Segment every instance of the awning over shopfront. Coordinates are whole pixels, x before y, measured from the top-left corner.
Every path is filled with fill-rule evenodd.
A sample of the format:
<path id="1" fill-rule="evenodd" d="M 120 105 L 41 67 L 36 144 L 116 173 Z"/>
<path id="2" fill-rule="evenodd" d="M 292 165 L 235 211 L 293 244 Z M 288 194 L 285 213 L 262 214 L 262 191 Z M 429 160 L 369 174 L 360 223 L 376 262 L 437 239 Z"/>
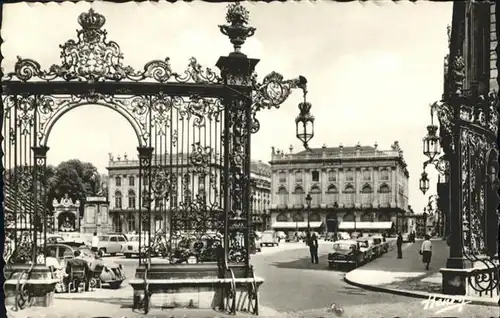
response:
<path id="1" fill-rule="evenodd" d="M 271 227 L 271 228 L 276 229 L 290 229 L 303 228 L 307 228 L 307 222 L 274 222 Z M 310 222 L 310 228 L 319 228 L 322 226 L 322 222 Z"/>
<path id="2" fill-rule="evenodd" d="M 355 230 L 353 229 L 360 230 L 390 230 L 393 226 L 393 222 L 387 221 L 389 222 L 341 222 L 338 228 L 340 230 Z"/>

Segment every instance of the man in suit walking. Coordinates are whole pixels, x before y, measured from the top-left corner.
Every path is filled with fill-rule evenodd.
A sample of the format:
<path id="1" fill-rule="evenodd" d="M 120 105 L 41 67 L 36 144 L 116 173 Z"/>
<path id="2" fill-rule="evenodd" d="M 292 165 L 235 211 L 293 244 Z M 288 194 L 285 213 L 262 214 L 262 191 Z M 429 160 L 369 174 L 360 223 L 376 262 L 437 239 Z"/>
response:
<path id="1" fill-rule="evenodd" d="M 318 241 L 315 233 L 313 233 L 311 237 L 309 242 L 309 246 L 311 258 L 312 263 L 314 264 L 318 264 L 319 260 L 318 259 Z"/>

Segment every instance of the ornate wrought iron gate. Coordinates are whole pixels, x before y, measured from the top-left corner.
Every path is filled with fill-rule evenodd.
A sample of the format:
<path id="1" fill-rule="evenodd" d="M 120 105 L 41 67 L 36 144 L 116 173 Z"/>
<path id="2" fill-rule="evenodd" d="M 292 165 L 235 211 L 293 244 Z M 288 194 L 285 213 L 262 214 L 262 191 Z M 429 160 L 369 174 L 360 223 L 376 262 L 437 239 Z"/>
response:
<path id="1" fill-rule="evenodd" d="M 221 32 L 229 37 L 235 49 L 229 56 L 220 58 L 216 66 L 221 70 L 220 75 L 208 68 L 202 68 L 194 57 L 190 59 L 187 69 L 182 73 L 173 72 L 168 59 L 151 61 L 144 65 L 143 70 L 135 70 L 123 63 L 123 56 L 117 43 L 107 39 L 107 33 L 103 27 L 106 21 L 105 17 L 91 9 L 78 17 L 79 28 L 76 40 L 70 40 L 61 46 L 61 63 L 46 70 L 36 61 L 19 57 L 14 70 L 3 76 L 2 88 L 4 164 L 8 206 L 5 213 L 6 229 L 14 247 L 8 261 L 12 264 L 23 263 L 44 264 L 45 257 L 36 257 L 45 249 L 47 216 L 46 203 L 46 160 L 49 148 L 47 142 L 51 129 L 66 112 L 83 105 L 96 104 L 111 108 L 126 118 L 137 134 L 140 178 L 139 184 L 140 248 L 143 252 L 139 264 L 149 264 L 158 244 L 163 244 L 162 251 L 173 263 L 194 255 L 198 262 L 216 261 L 216 249 L 224 246 L 224 262 L 248 263 L 251 222 L 250 199 L 250 135 L 260 129 L 255 113 L 264 108 L 279 107 L 289 96 L 292 88 L 301 87 L 306 95 L 306 79 L 286 80 L 279 74 L 274 72 L 265 77 L 262 84 L 257 83 L 253 72 L 258 60 L 248 58 L 239 51 L 246 38 L 254 34 L 255 28 L 247 26 L 248 12 L 239 4 L 230 4 L 226 18 L 229 24 L 220 26 Z M 152 221 L 162 219 L 167 232 L 155 232 Z"/>
<path id="2" fill-rule="evenodd" d="M 452 94 L 442 103 L 436 103 L 431 107 L 437 111 L 441 126 L 440 137 L 445 154 L 446 163 L 444 171 L 450 175 L 451 232 L 449 237 L 450 249 L 450 256 L 447 267 L 452 268 L 463 268 L 470 265 L 464 264 L 464 259 L 474 265 L 475 269 L 469 273 L 467 282 L 470 287 L 480 294 L 491 293 L 499 288 L 499 268 L 497 252 L 498 240 L 498 218 L 497 214 L 498 200 L 498 147 L 497 143 L 499 100 L 497 95 L 494 91 L 487 96 L 478 96 L 469 91 L 463 90 L 464 69 L 465 65 L 461 56 L 455 55 L 452 60 L 451 71 L 454 89 Z"/>

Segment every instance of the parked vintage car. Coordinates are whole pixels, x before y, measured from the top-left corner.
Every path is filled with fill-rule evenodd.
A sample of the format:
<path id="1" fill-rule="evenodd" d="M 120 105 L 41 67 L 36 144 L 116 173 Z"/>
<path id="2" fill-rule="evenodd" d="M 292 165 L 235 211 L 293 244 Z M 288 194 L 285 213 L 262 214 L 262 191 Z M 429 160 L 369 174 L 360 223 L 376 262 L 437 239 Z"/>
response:
<path id="1" fill-rule="evenodd" d="M 266 246 L 278 246 L 279 244 L 277 238 L 276 232 L 272 231 L 263 231 L 262 234 L 260 242 L 260 245 L 261 247 Z"/>
<path id="2" fill-rule="evenodd" d="M 373 237 L 369 237 L 368 240 L 369 245 L 372 247 L 373 253 L 373 258 L 371 259 L 374 259 L 382 255 L 382 247 L 378 239 L 374 239 Z"/>
<path id="3" fill-rule="evenodd" d="M 139 235 L 129 235 L 128 237 L 128 241 L 123 244 L 121 253 L 122 252 L 126 258 L 130 258 L 134 255 L 135 255 L 139 256 L 140 252 L 139 251 Z M 147 244 L 147 240 L 148 239 L 143 236 L 141 237 L 142 241 L 141 247 L 142 246 L 146 246 Z"/>
<path id="4" fill-rule="evenodd" d="M 108 253 L 112 256 L 116 255 L 117 253 L 121 253 L 123 249 L 123 245 L 128 241 L 125 235 L 120 233 L 113 233 L 99 236 L 99 250 L 104 254 Z"/>
<path id="5" fill-rule="evenodd" d="M 353 240 L 340 240 L 333 243 L 333 251 L 328 254 L 328 260 L 329 268 L 332 269 L 340 265 L 349 265 L 357 267 L 364 262 L 364 252 L 362 252 L 360 248 L 359 243 Z"/>
<path id="6" fill-rule="evenodd" d="M 64 260 L 66 262 L 70 259 L 75 258 L 74 253 L 78 249 L 81 253 L 81 258 L 86 261 L 90 268 L 97 262 L 103 264 L 103 269 L 99 277 L 102 283 L 107 284 L 113 289 L 118 289 L 126 278 L 124 274 L 122 264 L 117 264 L 109 260 L 103 259 L 98 257 L 86 246 L 75 247 L 64 244 L 47 244 L 47 250 L 54 250 L 57 259 L 60 261 Z"/>
<path id="7" fill-rule="evenodd" d="M 359 243 L 360 249 L 364 254 L 364 262 L 368 262 L 374 259 L 375 257 L 375 253 L 373 247 L 373 242 L 371 245 L 370 242 L 371 240 L 368 238 L 362 237 L 355 240 Z"/>
<path id="8" fill-rule="evenodd" d="M 287 236 L 285 232 L 281 231 L 277 231 L 276 233 L 276 237 L 279 243 L 281 240 L 286 241 Z"/>
<path id="9" fill-rule="evenodd" d="M 370 237 L 374 240 L 374 243 L 380 245 L 379 250 L 379 256 L 388 252 L 389 247 L 389 243 L 380 235 L 376 235 L 378 236 L 374 236 Z"/>

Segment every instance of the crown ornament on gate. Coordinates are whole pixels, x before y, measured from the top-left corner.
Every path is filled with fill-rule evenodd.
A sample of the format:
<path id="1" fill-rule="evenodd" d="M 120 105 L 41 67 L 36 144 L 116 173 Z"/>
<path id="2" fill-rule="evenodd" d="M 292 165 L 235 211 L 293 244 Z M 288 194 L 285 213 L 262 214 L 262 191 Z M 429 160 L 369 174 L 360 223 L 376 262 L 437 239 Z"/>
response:
<path id="1" fill-rule="evenodd" d="M 106 21 L 105 17 L 101 14 L 97 13 L 91 8 L 88 12 L 84 12 L 80 14 L 78 18 L 78 22 L 81 26 L 83 30 L 76 31 L 82 34 L 84 41 L 91 43 L 95 43 L 99 41 L 101 35 L 105 35 L 106 31 L 101 29 Z"/>
<path id="2" fill-rule="evenodd" d="M 144 65 L 142 70 L 137 70 L 123 63 L 123 54 L 118 43 L 107 39 L 107 31 L 103 28 L 107 18 L 91 9 L 78 15 L 77 21 L 81 28 L 76 30 L 77 38 L 68 40 L 63 44 L 59 46 L 61 50 L 61 64 L 52 64 L 48 70 L 42 69 L 40 63 L 32 59 L 19 57 L 14 67 L 14 71 L 4 73 L 2 80 L 7 83 L 12 80 L 26 82 L 31 80 L 54 81 L 79 81 L 95 82 L 112 81 L 117 82 L 125 80 L 132 82 L 152 81 L 162 83 L 172 82 L 183 83 L 195 83 L 202 84 L 219 83 L 223 80 L 218 74 L 209 68 L 202 67 L 194 57 L 190 58 L 186 69 L 181 72 L 174 72 L 171 67 L 169 58 L 151 60 Z M 234 14 L 230 14 L 231 21 L 235 20 L 236 29 L 249 18 L 243 14 L 242 18 L 234 18 L 241 15 L 241 11 L 236 10 Z M 236 39 L 237 43 L 244 43 Z M 244 26 L 244 29 L 253 29 Z"/>

